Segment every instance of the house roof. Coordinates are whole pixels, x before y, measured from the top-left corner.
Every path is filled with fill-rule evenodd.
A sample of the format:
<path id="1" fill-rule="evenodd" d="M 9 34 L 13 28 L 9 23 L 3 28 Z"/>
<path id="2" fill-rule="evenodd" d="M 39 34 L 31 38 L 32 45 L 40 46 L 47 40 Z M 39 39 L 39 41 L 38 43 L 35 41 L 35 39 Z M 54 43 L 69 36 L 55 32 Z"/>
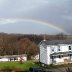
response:
<path id="1" fill-rule="evenodd" d="M 65 40 L 55 40 L 49 41 L 45 40 L 47 41 L 42 41 L 40 44 L 52 45 L 63 44 L 72 44 L 72 39 L 67 39 Z"/>
<path id="2" fill-rule="evenodd" d="M 23 55 L 10 55 L 0 56 L 0 58 L 9 58 L 20 57 L 24 57 L 22 56 L 27 57 L 27 55 L 25 54 L 21 54 Z"/>

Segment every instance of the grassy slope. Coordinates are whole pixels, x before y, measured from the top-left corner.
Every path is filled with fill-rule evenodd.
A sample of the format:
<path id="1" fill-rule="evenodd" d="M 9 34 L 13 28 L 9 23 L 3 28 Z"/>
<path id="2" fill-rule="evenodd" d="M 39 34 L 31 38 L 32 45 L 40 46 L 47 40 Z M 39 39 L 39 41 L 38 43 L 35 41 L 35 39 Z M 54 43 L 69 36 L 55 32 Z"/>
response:
<path id="1" fill-rule="evenodd" d="M 27 70 L 31 67 L 36 66 L 38 66 L 31 61 L 26 61 L 28 62 L 23 62 L 25 63 L 21 64 L 18 62 L 0 62 L 0 69 L 11 69 L 18 68 L 23 70 Z"/>

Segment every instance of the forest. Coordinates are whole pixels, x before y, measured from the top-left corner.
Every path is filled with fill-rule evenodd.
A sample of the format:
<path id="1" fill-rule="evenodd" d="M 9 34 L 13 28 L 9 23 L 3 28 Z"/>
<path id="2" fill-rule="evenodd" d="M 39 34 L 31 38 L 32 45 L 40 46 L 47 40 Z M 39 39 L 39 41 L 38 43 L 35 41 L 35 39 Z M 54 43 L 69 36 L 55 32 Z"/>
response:
<path id="1" fill-rule="evenodd" d="M 45 34 L 47 35 L 41 34 L 42 35 L 28 34 L 14 34 L 0 33 L 0 54 L 1 56 L 6 55 L 16 55 L 23 54 L 27 54 L 29 60 L 31 57 L 32 56 L 33 56 L 39 53 L 39 49 L 38 45 L 40 42 L 40 41 L 44 39 L 44 36 L 46 40 L 54 40 L 58 39 L 56 40 L 63 39 L 67 39 L 72 37 L 69 37 L 66 35 L 59 33 L 61 34 L 53 35 L 49 35 Z"/>

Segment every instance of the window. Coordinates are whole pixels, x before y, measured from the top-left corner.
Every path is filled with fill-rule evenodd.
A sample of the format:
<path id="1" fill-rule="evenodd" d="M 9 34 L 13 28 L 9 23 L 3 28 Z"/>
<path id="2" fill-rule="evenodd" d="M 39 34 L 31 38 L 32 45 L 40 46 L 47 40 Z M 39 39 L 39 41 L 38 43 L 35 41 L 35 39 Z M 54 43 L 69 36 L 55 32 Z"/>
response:
<path id="1" fill-rule="evenodd" d="M 18 58 L 14 57 L 14 60 L 18 60 Z"/>
<path id="2" fill-rule="evenodd" d="M 59 44 L 57 50 L 57 51 L 61 51 L 60 46 Z"/>
<path id="3" fill-rule="evenodd" d="M 52 47 L 51 52 L 54 52 L 54 48 L 53 49 Z"/>
<path id="4" fill-rule="evenodd" d="M 54 51 L 54 49 L 51 50 Z"/>
<path id="5" fill-rule="evenodd" d="M 69 46 L 69 50 L 72 50 L 71 47 L 72 46 Z"/>
<path id="6" fill-rule="evenodd" d="M 60 58 L 61 58 L 60 54 L 59 57 Z"/>
<path id="7" fill-rule="evenodd" d="M 63 55 L 62 56 L 63 58 Z"/>
<path id="8" fill-rule="evenodd" d="M 72 58 L 72 54 L 68 54 L 69 58 L 71 59 Z"/>
<path id="9" fill-rule="evenodd" d="M 59 51 L 61 51 L 59 47 L 58 50 Z"/>

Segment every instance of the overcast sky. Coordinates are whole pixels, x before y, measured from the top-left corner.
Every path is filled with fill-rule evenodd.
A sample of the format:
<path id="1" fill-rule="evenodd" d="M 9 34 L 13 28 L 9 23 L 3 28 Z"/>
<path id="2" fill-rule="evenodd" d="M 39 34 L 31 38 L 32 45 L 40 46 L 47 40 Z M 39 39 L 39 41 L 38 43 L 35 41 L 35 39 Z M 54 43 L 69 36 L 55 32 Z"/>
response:
<path id="1" fill-rule="evenodd" d="M 41 34 L 45 33 L 46 35 L 46 33 L 49 34 L 54 34 L 62 32 L 69 34 L 72 34 L 72 0 L 0 0 L 0 32 L 12 33 L 16 33 L 31 34 Z"/>

